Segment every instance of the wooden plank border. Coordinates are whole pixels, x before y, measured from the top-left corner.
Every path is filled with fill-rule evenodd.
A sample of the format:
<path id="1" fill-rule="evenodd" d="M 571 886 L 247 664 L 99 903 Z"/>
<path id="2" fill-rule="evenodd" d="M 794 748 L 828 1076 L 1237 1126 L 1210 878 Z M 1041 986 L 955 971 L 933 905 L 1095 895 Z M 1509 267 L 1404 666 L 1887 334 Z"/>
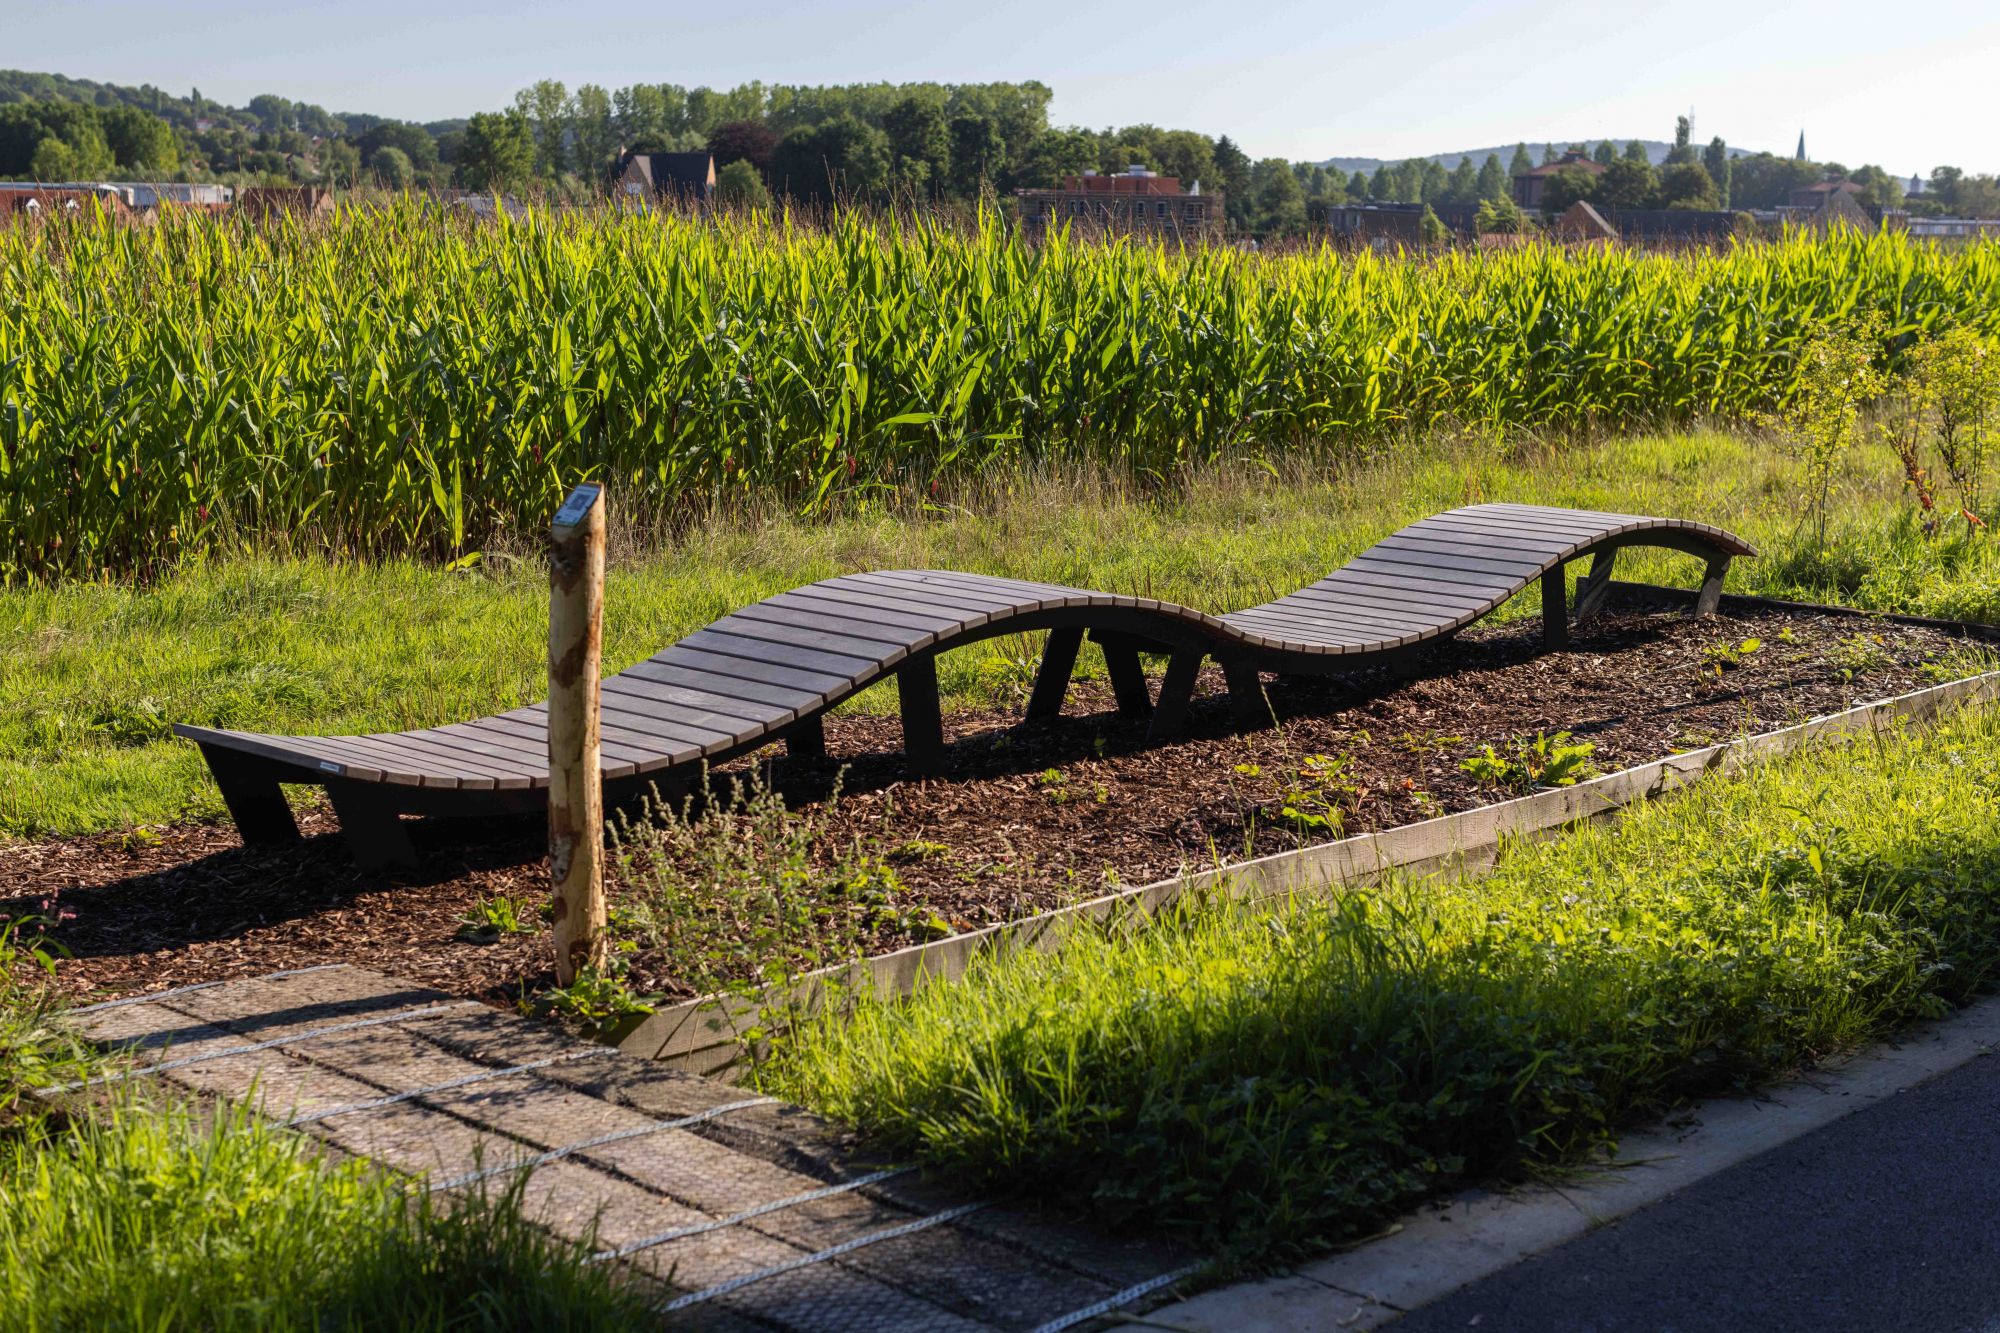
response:
<path id="1" fill-rule="evenodd" d="M 2000 670 L 1863 704 L 1797 725 L 1677 754 L 1564 788 L 1553 789 L 1438 818 L 1179 875 L 1025 918 L 820 970 L 752 994 L 707 996 L 647 1014 L 613 1040 L 620 1049 L 707 1076 L 729 1078 L 742 1072 L 745 1033 L 788 1015 L 816 1012 L 830 997 L 864 992 L 879 996 L 904 997 L 925 980 L 958 978 L 976 958 L 1010 948 L 1053 948 L 1063 923 L 1149 917 L 1193 890 L 1220 893 L 1253 901 L 1373 882 L 1388 873 L 1476 872 L 1492 866 L 1503 839 L 1552 837 L 1580 822 L 1609 816 L 1627 805 L 1678 790 L 1711 773 L 1735 774 L 1763 760 L 1789 755 L 1819 740 L 1836 743 L 1874 732 L 1893 719 L 1925 720 L 1950 707 L 1988 704 L 2000 698 Z M 2000 628 L 1732 595 L 1725 605 L 1867 618 L 1947 630 L 1968 638 L 2000 642 Z M 1693 601 L 1692 591 L 1614 582 L 1613 594 L 1637 593 Z"/>

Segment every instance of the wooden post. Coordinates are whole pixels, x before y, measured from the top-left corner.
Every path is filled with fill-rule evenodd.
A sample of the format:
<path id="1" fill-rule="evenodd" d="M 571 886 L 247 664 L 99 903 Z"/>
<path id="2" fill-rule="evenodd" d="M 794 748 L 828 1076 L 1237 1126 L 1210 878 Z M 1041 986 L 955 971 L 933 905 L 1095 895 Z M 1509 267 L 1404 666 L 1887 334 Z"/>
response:
<path id="1" fill-rule="evenodd" d="M 602 879 L 604 813 L 600 761 L 601 644 L 605 561 L 605 506 L 599 484 L 580 484 L 556 513 L 552 527 L 548 727 L 549 759 L 549 843 L 557 985 L 571 985 L 581 967 L 604 964 L 606 911 Z"/>

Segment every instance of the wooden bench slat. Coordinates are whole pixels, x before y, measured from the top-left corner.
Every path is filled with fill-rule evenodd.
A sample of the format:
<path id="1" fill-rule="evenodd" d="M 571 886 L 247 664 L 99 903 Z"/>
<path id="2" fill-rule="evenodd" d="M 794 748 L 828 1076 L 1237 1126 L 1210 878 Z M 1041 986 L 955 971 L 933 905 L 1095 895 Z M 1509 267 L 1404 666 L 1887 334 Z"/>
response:
<path id="1" fill-rule="evenodd" d="M 899 648 L 878 655 L 838 647 L 838 636 L 730 616 L 688 636 L 683 642 L 714 652 L 770 661 L 807 670 L 817 670 L 834 677 L 838 683 L 828 688 L 837 689 L 859 673 L 901 659 L 907 651 Z"/>
<path id="2" fill-rule="evenodd" d="M 822 590 L 818 584 L 777 595 L 762 604 L 768 607 L 805 611 L 852 619 L 860 623 L 894 626 L 899 631 L 916 630 L 931 633 L 964 626 L 968 617 L 932 608 L 921 608 L 891 597 L 864 598 L 835 590 Z"/>
<path id="3" fill-rule="evenodd" d="M 815 705 L 824 698 L 824 691 L 797 688 L 766 680 L 750 680 L 693 664 L 693 654 L 670 662 L 654 657 L 619 674 L 622 681 L 656 684 L 666 688 L 686 688 L 698 694 L 706 694 L 730 700 L 732 710 L 739 707 L 756 719 L 762 710 L 789 713 Z"/>
<path id="4" fill-rule="evenodd" d="M 1518 555 L 1472 541 L 1458 541 L 1404 534 L 1400 534 L 1371 547 L 1373 553 L 1388 555 L 1454 568 L 1496 573 L 1511 579 L 1538 575 L 1547 561 L 1523 554 Z"/>
<path id="5" fill-rule="evenodd" d="M 608 776 L 622 776 L 640 771 L 642 766 L 658 762 L 664 751 L 657 737 L 629 735 L 616 725 L 600 725 L 601 766 Z M 502 715 L 463 725 L 475 725 L 511 735 L 535 747 L 538 755 L 537 762 L 524 762 L 524 771 L 539 781 L 545 781 L 547 774 L 547 735 L 545 723 L 538 724 L 517 716 Z"/>
<path id="6" fill-rule="evenodd" d="M 1355 598 L 1336 598 L 1328 595 L 1300 592 L 1253 609 L 1281 610 L 1310 618 L 1343 618 L 1359 624 L 1375 625 L 1400 631 L 1429 628 L 1454 619 L 1457 613 L 1436 608 L 1426 609 L 1390 606 Z"/>
<path id="7" fill-rule="evenodd" d="M 683 708 L 719 723 L 728 719 L 732 731 L 746 724 L 767 726 L 790 720 L 796 713 L 795 707 L 784 707 L 767 700 L 752 701 L 711 690 L 667 683 L 627 671 L 605 679 L 602 689 L 605 696 L 622 695 L 635 701 L 644 700 L 652 709 Z"/>
<path id="8" fill-rule="evenodd" d="M 915 651 L 935 640 L 934 630 L 889 625 L 878 619 L 865 620 L 843 616 L 831 611 L 800 609 L 788 606 L 774 606 L 767 602 L 745 608 L 717 625 L 751 621 L 810 631 L 816 642 L 820 640 L 840 646 L 850 644 L 874 657 L 894 650 Z"/>
<path id="9" fill-rule="evenodd" d="M 1345 577 L 1324 579 L 1292 596 L 1315 600 L 1333 601 L 1361 606 L 1379 606 L 1387 609 L 1415 611 L 1425 615 L 1444 614 L 1456 616 L 1488 605 L 1490 598 L 1474 592 L 1452 595 L 1409 588 L 1397 580 L 1369 581 L 1383 577 L 1360 571 L 1340 571 Z"/>

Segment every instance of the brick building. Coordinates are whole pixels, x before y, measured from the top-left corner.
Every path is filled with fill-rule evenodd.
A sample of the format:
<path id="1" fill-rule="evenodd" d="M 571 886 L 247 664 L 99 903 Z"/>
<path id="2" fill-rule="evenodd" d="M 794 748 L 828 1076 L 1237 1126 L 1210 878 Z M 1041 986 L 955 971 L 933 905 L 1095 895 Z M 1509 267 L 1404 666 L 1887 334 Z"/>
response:
<path id="1" fill-rule="evenodd" d="M 287 216 L 305 218 L 330 215 L 335 209 L 333 191 L 325 187 L 248 187 L 236 192 L 235 207 L 241 213 L 263 221 Z"/>
<path id="2" fill-rule="evenodd" d="M 1546 189 L 1551 178 L 1566 170 L 1581 170 L 1594 177 L 1603 175 L 1607 169 L 1606 165 L 1579 151 L 1569 151 L 1555 162 L 1542 165 L 1513 177 L 1514 202 L 1525 210 L 1539 211 L 1543 208 Z"/>
<path id="3" fill-rule="evenodd" d="M 1125 172 L 1106 175 L 1090 172 L 1065 178 L 1057 189 L 1017 189 L 1020 224 L 1025 235 L 1039 237 L 1064 224 L 1083 230 L 1184 239 L 1216 239 L 1222 235 L 1225 219 L 1223 194 L 1203 192 L 1198 181 L 1184 190 L 1178 177 L 1160 176 L 1137 164 Z"/>

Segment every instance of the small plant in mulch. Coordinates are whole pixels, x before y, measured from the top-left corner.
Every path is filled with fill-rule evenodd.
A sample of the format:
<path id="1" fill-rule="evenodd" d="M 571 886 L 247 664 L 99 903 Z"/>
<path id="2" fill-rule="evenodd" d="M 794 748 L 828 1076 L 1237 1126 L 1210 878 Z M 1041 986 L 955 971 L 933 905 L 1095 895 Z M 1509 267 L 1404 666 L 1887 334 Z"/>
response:
<path id="1" fill-rule="evenodd" d="M 1593 743 L 1574 741 L 1568 731 L 1553 734 L 1537 733 L 1533 740 L 1520 735 L 1505 742 L 1504 753 L 1487 743 L 1480 752 L 1462 761 L 1459 769 L 1484 787 L 1522 795 L 1540 789 L 1567 786 L 1596 775 L 1598 770 L 1591 760 L 1595 747 Z"/>
<path id="2" fill-rule="evenodd" d="M 1055 804 L 1066 804 L 1070 798 L 1067 779 L 1060 769 L 1051 767 L 1038 774 L 1035 779 L 1041 793 Z"/>
<path id="3" fill-rule="evenodd" d="M 1878 634 L 1858 633 L 1841 638 L 1830 655 L 1830 660 L 1837 669 L 1843 681 L 1850 681 L 1855 677 L 1891 665 L 1894 659 L 1885 646 L 1884 636 Z"/>
<path id="4" fill-rule="evenodd" d="M 1428 730 L 1423 732 L 1405 732 L 1397 738 L 1397 744 L 1407 752 L 1416 755 L 1443 753 L 1464 744 L 1467 738 Z"/>
<path id="5" fill-rule="evenodd" d="M 508 935 L 533 933 L 536 928 L 525 911 L 523 901 L 503 894 L 480 901 L 458 918 L 459 927 L 454 938 L 463 942 L 482 944 L 490 944 Z"/>
<path id="6" fill-rule="evenodd" d="M 1351 755 L 1312 754 L 1306 757 L 1282 788 L 1279 816 L 1299 837 L 1314 836 L 1337 837 L 1343 829 L 1347 818 L 1359 805 L 1362 789 L 1353 773 L 1354 761 Z"/>
<path id="7" fill-rule="evenodd" d="M 551 988 L 538 994 L 528 1006 L 529 1012 L 542 1015 L 554 1015 L 577 1022 L 592 1032 L 601 1033 L 616 1026 L 622 1019 L 651 1013 L 660 996 L 640 994 L 631 984 L 628 960 L 620 954 L 613 954 L 602 967 L 584 966 L 569 986 Z M 630 951 L 630 941 L 621 942 L 624 953 Z"/>
<path id="8" fill-rule="evenodd" d="M 1724 641 L 1708 645 L 1702 650 L 1703 662 L 1717 674 L 1738 669 L 1751 657 L 1760 652 L 1763 646 L 1761 639 L 1750 637 L 1737 642 Z"/>

